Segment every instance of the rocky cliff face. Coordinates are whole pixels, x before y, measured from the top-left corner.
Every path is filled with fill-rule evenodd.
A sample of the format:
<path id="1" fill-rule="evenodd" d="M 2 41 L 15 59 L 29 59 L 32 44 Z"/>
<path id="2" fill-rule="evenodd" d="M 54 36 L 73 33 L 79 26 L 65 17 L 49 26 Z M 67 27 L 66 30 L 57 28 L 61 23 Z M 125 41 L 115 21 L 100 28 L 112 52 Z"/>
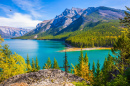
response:
<path id="1" fill-rule="evenodd" d="M 10 38 L 22 36 L 26 33 L 30 31 L 30 29 L 17 28 L 4 26 L 0 26 L 0 34 L 2 37 L 3 38 Z"/>
<path id="2" fill-rule="evenodd" d="M 66 9 L 59 15 L 58 15 L 53 19 L 49 20 L 45 20 L 42 22 L 38 24 L 37 23 L 36 29 L 35 29 L 26 35 L 30 35 L 44 32 L 52 28 L 56 28 L 55 29 L 57 28 L 57 32 L 58 32 L 70 25 L 71 23 L 79 18 L 84 11 L 86 9 L 74 8 L 74 7 L 71 9 Z"/>
<path id="3" fill-rule="evenodd" d="M 17 86 L 15 85 L 19 83 L 23 83 L 27 86 L 29 85 L 30 86 L 63 86 L 68 83 L 71 84 L 66 86 L 74 86 L 74 85 L 70 83 L 74 81 L 78 82 L 78 81 L 80 82 L 84 80 L 84 79 L 74 75 L 74 74 L 67 73 L 67 76 L 65 72 L 57 69 L 43 69 L 45 70 L 41 70 L 37 72 L 26 73 L 26 74 L 17 75 L 6 80 L 0 84 L 0 86 Z M 89 84 L 91 83 L 89 81 L 85 81 Z"/>

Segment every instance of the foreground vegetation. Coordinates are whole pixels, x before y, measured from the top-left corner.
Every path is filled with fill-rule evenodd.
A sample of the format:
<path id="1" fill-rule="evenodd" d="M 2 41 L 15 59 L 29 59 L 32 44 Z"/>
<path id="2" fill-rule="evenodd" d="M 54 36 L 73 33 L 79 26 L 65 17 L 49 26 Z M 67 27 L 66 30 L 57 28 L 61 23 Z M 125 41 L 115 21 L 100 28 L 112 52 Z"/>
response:
<path id="1" fill-rule="evenodd" d="M 106 58 L 105 59 L 103 67 L 100 67 L 100 65 L 99 60 L 97 63 L 95 68 L 95 64 L 93 61 L 92 70 L 90 70 L 90 66 L 87 54 L 84 56 L 82 51 L 81 49 L 81 54 L 79 57 L 79 63 L 76 65 L 71 64 L 73 68 L 72 67 L 71 71 L 68 71 L 69 64 L 68 64 L 66 52 L 65 53 L 65 58 L 64 65 L 63 63 L 66 72 L 70 72 L 85 79 L 85 80 L 90 81 L 90 84 L 88 85 L 99 86 L 128 86 L 130 83 L 130 21 L 129 23 L 130 14 L 126 13 L 125 12 L 126 16 L 124 19 L 120 19 L 121 24 L 126 28 L 127 28 L 122 34 L 121 36 L 117 37 L 116 38 L 115 43 L 113 40 L 112 42 L 114 42 L 113 48 L 111 49 L 114 55 L 114 57 L 110 55 Z M 1 82 L 6 79 L 13 76 L 18 74 L 22 74 L 28 72 L 34 72 L 39 70 L 40 68 L 38 65 L 38 61 L 37 57 L 35 62 L 33 58 L 32 60 L 32 64 L 30 64 L 29 56 L 27 54 L 27 59 L 25 63 L 25 60 L 21 56 L 15 53 L 16 54 L 12 54 L 7 45 L 3 46 L 3 48 L 0 44 L 0 80 Z M 48 68 L 60 69 L 57 62 L 55 58 L 53 64 L 51 62 L 50 58 L 48 58 L 47 62 L 44 64 L 43 69 L 50 69 Z M 87 86 L 86 82 L 74 82 L 72 83 L 78 86 Z M 103 36 L 106 41 L 105 34 L 107 34 L 108 33 L 104 31 L 105 35 L 101 34 L 101 35 L 102 38 Z M 0 43 L 2 43 L 4 41 L 0 36 Z M 100 34 L 96 33 L 96 30 L 95 33 L 96 34 L 100 35 Z M 87 34 L 93 34 L 91 32 Z M 97 40 L 101 39 L 97 37 Z M 114 36 L 112 33 L 111 36 Z M 101 29 L 97 29 L 97 31 L 99 30 Z M 129 8 L 126 9 L 130 10 Z M 108 40 L 111 41 L 110 39 Z M 95 42 L 94 45 L 95 47 Z M 111 28 L 110 30 L 112 30 Z M 110 34 L 109 32 L 108 34 Z M 82 35 L 81 36 L 82 38 Z"/>

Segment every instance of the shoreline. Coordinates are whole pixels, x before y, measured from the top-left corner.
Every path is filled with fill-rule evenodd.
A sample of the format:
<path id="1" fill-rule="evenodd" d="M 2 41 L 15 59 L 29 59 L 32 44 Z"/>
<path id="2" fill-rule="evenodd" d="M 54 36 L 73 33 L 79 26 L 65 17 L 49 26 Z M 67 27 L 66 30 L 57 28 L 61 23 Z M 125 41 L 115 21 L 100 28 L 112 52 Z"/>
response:
<path id="1" fill-rule="evenodd" d="M 92 48 L 82 48 L 82 50 L 111 50 L 112 47 L 94 47 Z M 66 52 L 64 51 L 68 52 L 77 51 L 81 51 L 81 48 L 71 47 L 66 47 L 68 48 L 57 52 Z"/>
<path id="2" fill-rule="evenodd" d="M 66 49 L 58 51 L 59 52 L 66 52 L 64 51 L 68 52 L 77 51 L 81 51 L 81 48 L 71 46 L 70 44 L 66 43 L 64 44 L 67 46 Z M 82 48 L 82 50 L 111 50 L 112 47 L 92 47 L 94 48 L 90 47 L 92 48 Z M 60 41 L 66 41 L 62 39 L 63 40 L 59 39 L 20 39 L 23 40 L 47 40 Z M 11 39 L 12 39 L 12 38 L 11 37 Z"/>

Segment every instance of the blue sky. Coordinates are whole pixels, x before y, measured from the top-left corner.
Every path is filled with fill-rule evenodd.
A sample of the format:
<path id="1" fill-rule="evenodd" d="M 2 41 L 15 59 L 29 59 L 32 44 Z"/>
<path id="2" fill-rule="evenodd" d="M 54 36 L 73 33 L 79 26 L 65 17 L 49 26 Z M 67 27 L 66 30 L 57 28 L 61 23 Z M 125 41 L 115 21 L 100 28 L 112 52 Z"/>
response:
<path id="1" fill-rule="evenodd" d="M 55 16 L 60 14 L 67 8 L 71 9 L 72 7 L 81 8 L 96 7 L 101 6 L 105 6 L 120 9 L 126 10 L 125 6 L 130 6 L 130 0 L 0 0 L 0 26 L 20 27 L 25 28 L 30 28 L 32 29 L 36 27 L 37 23 L 38 23 L 44 20 L 48 20 L 54 18 Z"/>

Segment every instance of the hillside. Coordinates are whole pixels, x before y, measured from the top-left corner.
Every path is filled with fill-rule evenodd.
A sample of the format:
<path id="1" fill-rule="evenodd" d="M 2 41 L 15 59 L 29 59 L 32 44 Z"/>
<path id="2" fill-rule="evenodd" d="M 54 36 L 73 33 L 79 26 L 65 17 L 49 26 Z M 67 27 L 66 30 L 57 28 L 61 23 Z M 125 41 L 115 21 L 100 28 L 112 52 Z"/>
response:
<path id="1" fill-rule="evenodd" d="M 26 33 L 30 31 L 30 29 L 17 28 L 5 26 L 0 26 L 0 34 L 2 38 L 10 38 L 22 36 Z"/>
<path id="2" fill-rule="evenodd" d="M 111 47 L 116 40 L 121 34 L 121 31 L 123 31 L 123 28 L 119 27 L 119 23 L 117 22 L 106 22 L 108 23 L 103 23 L 99 24 L 96 26 L 86 31 L 82 32 L 82 34 L 77 34 L 79 35 L 72 36 L 66 39 L 66 43 L 71 44 L 73 46 L 78 47 L 82 47 L 80 46 L 85 47 L 95 47 L 93 46 L 100 47 Z"/>

